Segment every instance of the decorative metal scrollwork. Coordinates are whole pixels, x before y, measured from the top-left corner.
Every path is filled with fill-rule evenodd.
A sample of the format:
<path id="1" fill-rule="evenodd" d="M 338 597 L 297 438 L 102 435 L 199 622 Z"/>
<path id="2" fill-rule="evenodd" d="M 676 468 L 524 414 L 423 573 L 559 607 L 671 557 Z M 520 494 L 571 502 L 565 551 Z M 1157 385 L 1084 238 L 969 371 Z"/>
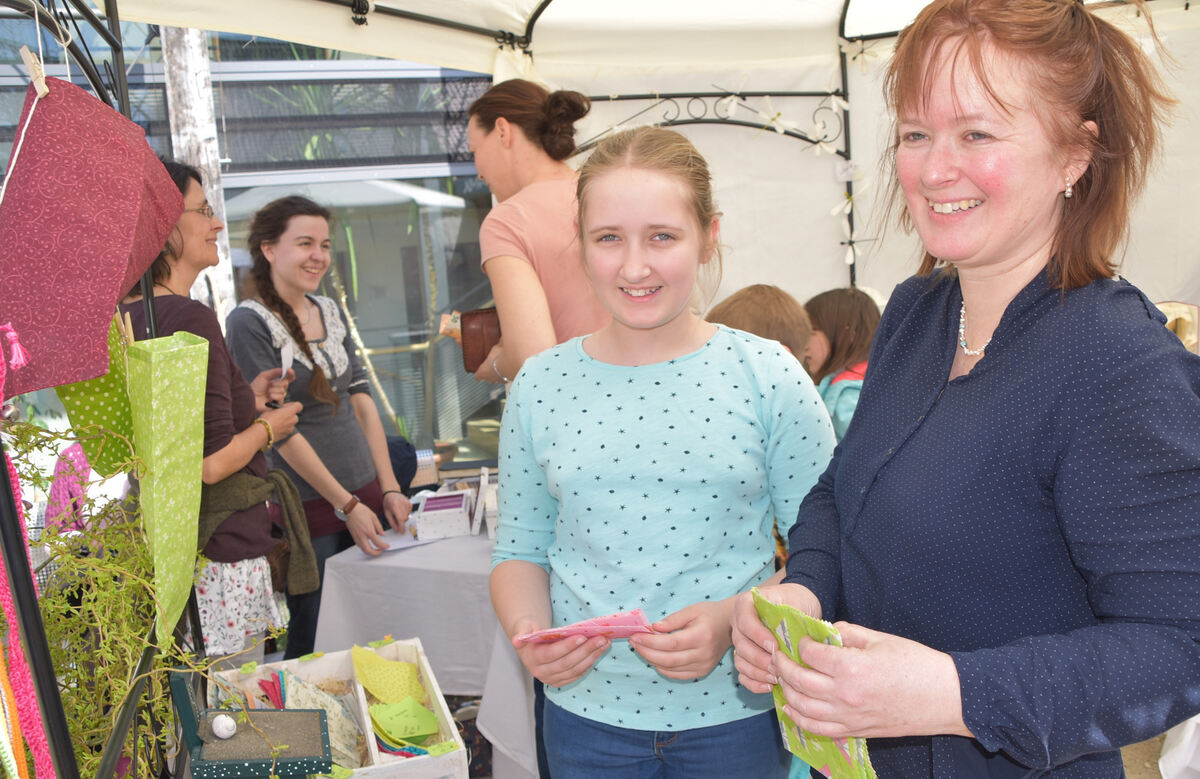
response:
<path id="1" fill-rule="evenodd" d="M 829 153 L 849 158 L 845 150 L 837 146 L 843 138 L 845 124 L 843 112 L 845 103 L 841 92 L 737 92 L 722 90 L 717 92 L 654 94 L 624 94 L 592 97 L 593 102 L 645 102 L 649 104 L 579 145 L 579 151 L 586 151 L 611 132 L 622 128 L 645 123 L 648 117 L 653 124 L 666 127 L 701 124 L 729 125 L 772 131 L 807 143 Z M 805 128 L 785 117 L 786 110 L 775 110 L 772 99 L 777 100 L 790 109 L 797 100 L 820 101 L 810 114 L 810 127 Z"/>

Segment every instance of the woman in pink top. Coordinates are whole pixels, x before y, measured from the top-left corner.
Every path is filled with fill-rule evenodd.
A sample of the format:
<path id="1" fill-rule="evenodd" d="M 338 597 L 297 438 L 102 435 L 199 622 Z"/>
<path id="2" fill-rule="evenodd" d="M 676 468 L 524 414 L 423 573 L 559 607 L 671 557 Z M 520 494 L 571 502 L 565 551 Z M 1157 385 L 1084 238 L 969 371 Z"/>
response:
<path id="1" fill-rule="evenodd" d="M 590 100 L 576 91 L 550 92 L 533 82 L 515 79 L 495 85 L 469 107 L 468 139 L 480 179 L 486 182 L 498 202 L 485 219 L 480 234 L 483 268 L 491 283 L 504 337 L 474 374 L 479 381 L 510 382 L 528 357 L 574 336 L 593 333 L 609 320 L 608 314 L 595 297 L 583 267 L 575 222 L 576 173 L 563 161 L 575 151 L 574 122 L 590 111 Z"/>

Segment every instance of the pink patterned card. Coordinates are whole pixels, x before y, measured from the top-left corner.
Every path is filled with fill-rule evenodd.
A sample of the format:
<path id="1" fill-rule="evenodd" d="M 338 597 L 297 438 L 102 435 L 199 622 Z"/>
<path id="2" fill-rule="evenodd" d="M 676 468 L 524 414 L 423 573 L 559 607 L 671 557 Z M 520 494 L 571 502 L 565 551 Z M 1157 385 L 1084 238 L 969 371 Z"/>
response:
<path id="1" fill-rule="evenodd" d="M 556 641 L 575 636 L 604 636 L 611 639 L 626 639 L 635 634 L 642 633 L 654 633 L 646 614 L 641 608 L 631 611 L 589 619 L 569 625 L 537 631 L 516 637 L 516 641 L 524 643 L 529 642 L 543 643 Z"/>

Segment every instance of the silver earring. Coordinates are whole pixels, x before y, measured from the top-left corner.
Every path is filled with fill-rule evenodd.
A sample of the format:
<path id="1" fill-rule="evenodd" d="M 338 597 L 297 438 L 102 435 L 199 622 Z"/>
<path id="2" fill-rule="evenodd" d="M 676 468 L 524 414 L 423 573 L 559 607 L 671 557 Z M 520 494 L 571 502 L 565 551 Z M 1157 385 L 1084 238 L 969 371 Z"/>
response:
<path id="1" fill-rule="evenodd" d="M 1069 199 L 1073 197 L 1073 183 L 1071 177 L 1066 177 L 1066 188 L 1063 194 L 1064 198 Z"/>

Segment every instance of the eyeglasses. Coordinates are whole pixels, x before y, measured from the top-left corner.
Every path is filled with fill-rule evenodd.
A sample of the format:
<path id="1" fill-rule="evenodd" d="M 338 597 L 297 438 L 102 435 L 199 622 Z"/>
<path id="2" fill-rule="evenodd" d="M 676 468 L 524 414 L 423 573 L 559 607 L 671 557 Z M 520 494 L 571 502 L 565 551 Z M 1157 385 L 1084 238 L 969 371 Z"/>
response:
<path id="1" fill-rule="evenodd" d="M 192 212 L 199 213 L 209 219 L 213 218 L 215 213 L 210 204 L 206 203 L 204 205 L 198 208 L 190 209 L 184 209 L 183 213 L 187 213 Z"/>

